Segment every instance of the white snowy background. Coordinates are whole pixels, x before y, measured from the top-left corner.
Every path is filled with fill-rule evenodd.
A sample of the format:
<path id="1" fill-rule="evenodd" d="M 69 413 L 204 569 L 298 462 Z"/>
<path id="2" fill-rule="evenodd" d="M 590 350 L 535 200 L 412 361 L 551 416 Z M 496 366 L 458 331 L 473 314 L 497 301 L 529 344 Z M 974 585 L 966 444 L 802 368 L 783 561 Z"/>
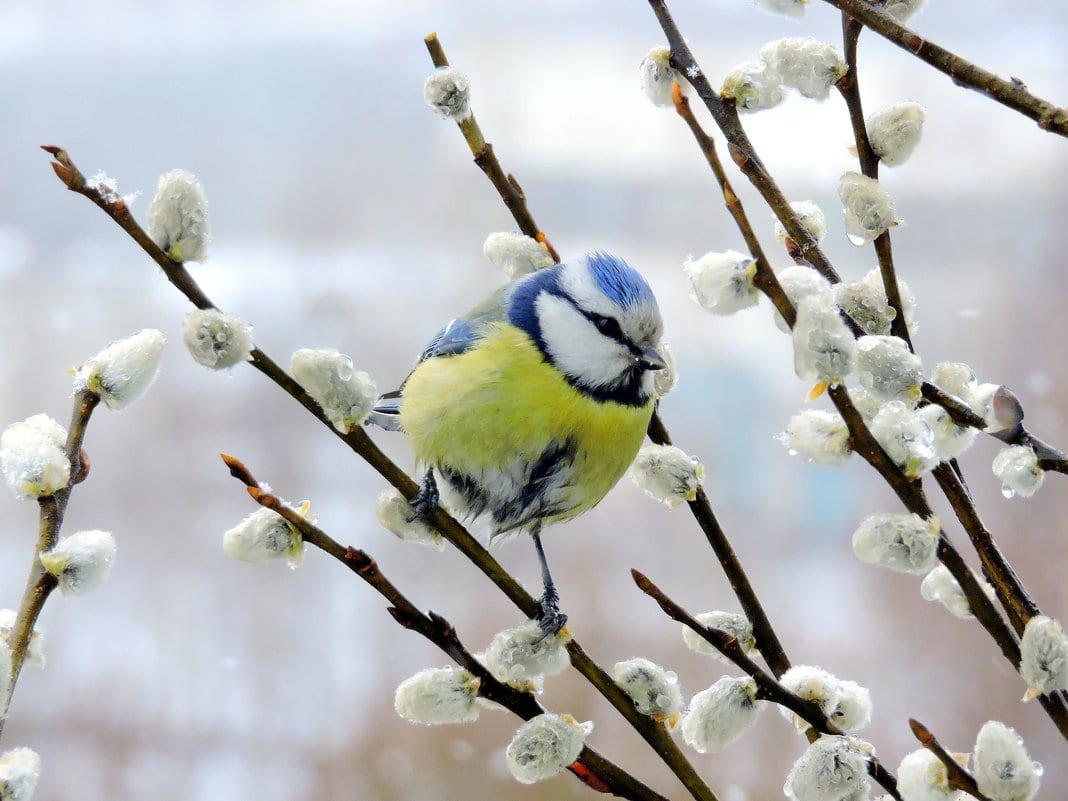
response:
<path id="1" fill-rule="evenodd" d="M 606 248 L 644 270 L 660 300 L 682 379 L 661 410 L 677 442 L 706 463 L 706 488 L 794 662 L 819 665 L 872 689 L 876 718 L 866 734 L 892 769 L 914 747 L 905 719 L 923 719 L 952 750 L 969 751 L 980 724 L 993 717 L 1016 727 L 1048 770 L 1041 798 L 1068 795 L 1063 740 L 981 629 L 921 600 L 918 580 L 857 563 L 848 538 L 863 515 L 899 508 L 879 478 L 858 460 L 846 469 L 815 468 L 790 457 L 774 437 L 804 404 L 807 387 L 794 377 L 789 340 L 774 328 L 769 307 L 716 319 L 693 304 L 680 265 L 687 256 L 743 246 L 690 134 L 670 110 L 653 108 L 638 91 L 637 62 L 662 37 L 645 2 L 229 2 L 0 2 L 0 419 L 3 425 L 41 411 L 68 419 L 71 369 L 113 339 L 153 326 L 170 337 L 160 379 L 145 399 L 124 412 L 98 411 L 86 439 L 93 475 L 75 491 L 64 530 L 110 528 L 120 547 L 109 583 L 84 598 L 54 598 L 43 612 L 48 666 L 23 672 L 3 742 L 39 750 L 44 769 L 36 798 L 289 801 L 293 799 L 591 798 L 570 775 L 530 789 L 508 778 L 502 753 L 518 720 L 491 713 L 467 728 L 422 729 L 396 719 L 392 688 L 417 669 L 446 662 L 432 646 L 392 623 L 380 598 L 333 561 L 311 551 L 301 569 L 237 563 L 221 553 L 221 533 L 253 509 L 216 454 L 234 453 L 287 498 L 309 499 L 334 538 L 367 549 L 415 603 L 446 615 L 475 650 L 519 614 L 457 554 L 399 544 L 374 522 L 373 501 L 385 483 L 251 368 L 215 375 L 193 364 L 179 342 L 186 303 L 135 245 L 95 208 L 57 183 L 38 145 L 63 145 L 86 174 L 105 169 L 143 215 L 159 174 L 177 166 L 195 171 L 210 197 L 215 245 L 194 274 L 217 305 L 254 323 L 257 344 L 284 364 L 297 347 L 338 346 L 389 390 L 436 328 L 502 280 L 480 254 L 485 235 L 514 226 L 456 130 L 423 107 L 422 82 L 430 68 L 421 37 L 436 29 L 453 63 L 472 78 L 474 111 L 505 166 L 523 182 L 534 215 L 564 256 Z M 869 32 L 861 38 L 861 80 L 866 109 L 912 98 L 929 108 L 923 144 L 906 166 L 882 171 L 907 226 L 893 232 L 897 266 L 920 300 L 917 345 L 926 365 L 957 359 L 1019 393 L 1035 432 L 1068 446 L 1068 387 L 1062 366 L 1067 142 L 940 75 Z M 694 611 L 737 607 L 715 560 L 686 510 L 667 511 L 624 482 L 597 510 L 545 538 L 576 636 L 603 665 L 641 654 L 677 670 L 687 697 L 711 684 L 725 668 L 684 650 L 678 628 L 632 587 L 627 568 L 640 567 Z M 912 22 L 917 31 L 1056 102 L 1066 102 L 1068 8 L 1062 4 L 936 0 Z M 837 96 L 820 105 L 792 96 L 781 108 L 744 119 L 757 148 L 789 197 L 819 201 L 831 220 L 826 249 L 842 274 L 856 280 L 874 265 L 873 253 L 846 242 L 835 191 L 839 174 L 854 168 L 846 110 Z M 961 460 L 985 520 L 1047 614 L 1067 615 L 1068 478 L 1053 474 L 1035 500 L 1004 500 L 989 467 L 998 445 L 985 437 Z M 839 14 L 817 0 L 800 23 L 760 13 L 744 0 L 677 0 L 671 6 L 709 76 L 720 76 L 775 37 L 809 35 L 839 43 Z M 775 798 L 803 742 L 774 712 L 720 757 L 691 756 L 723 801 Z M 685 794 L 645 745 L 577 675 L 549 680 L 545 704 L 598 724 L 590 742 L 673 799 Z M 0 606 L 16 606 L 33 550 L 37 508 L 0 492 Z M 740 175 L 734 182 L 778 267 L 790 262 L 773 247 L 771 217 Z M 496 549 L 505 565 L 536 590 L 534 549 L 521 540 Z M 403 466 L 411 459 L 401 436 L 373 434 Z M 966 537 L 941 503 L 951 536 L 968 553 Z"/>

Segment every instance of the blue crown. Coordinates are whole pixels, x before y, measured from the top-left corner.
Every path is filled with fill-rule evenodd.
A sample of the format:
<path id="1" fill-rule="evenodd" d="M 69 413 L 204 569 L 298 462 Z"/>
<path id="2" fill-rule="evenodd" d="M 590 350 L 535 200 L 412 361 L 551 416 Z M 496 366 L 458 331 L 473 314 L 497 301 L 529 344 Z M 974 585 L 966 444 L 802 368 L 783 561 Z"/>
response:
<path id="1" fill-rule="evenodd" d="M 628 307 L 644 305 L 657 305 L 654 296 L 644 277 L 620 258 L 599 251 L 586 256 L 586 264 L 601 291 L 616 304 L 622 307 Z"/>

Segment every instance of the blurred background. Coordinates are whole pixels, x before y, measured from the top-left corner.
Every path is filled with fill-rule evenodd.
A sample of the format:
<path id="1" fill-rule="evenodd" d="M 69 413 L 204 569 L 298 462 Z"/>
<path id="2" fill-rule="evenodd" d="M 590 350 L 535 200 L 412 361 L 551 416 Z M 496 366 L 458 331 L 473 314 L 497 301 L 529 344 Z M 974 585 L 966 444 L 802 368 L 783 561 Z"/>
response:
<path id="1" fill-rule="evenodd" d="M 98 411 L 86 439 L 93 475 L 74 494 L 64 530 L 112 529 L 120 548 L 110 581 L 86 597 L 55 597 L 43 611 L 48 667 L 23 672 L 3 742 L 37 749 L 44 763 L 36 799 L 294 799 L 591 798 L 571 775 L 527 788 L 509 778 L 502 754 L 519 720 L 495 712 L 468 726 L 432 730 L 400 722 L 391 707 L 395 685 L 446 657 L 386 616 L 382 599 L 331 560 L 311 551 L 300 569 L 235 562 L 221 552 L 221 534 L 254 509 L 217 454 L 234 453 L 286 498 L 308 499 L 334 538 L 369 550 L 413 602 L 446 615 L 473 651 L 520 617 L 503 597 L 456 553 L 401 544 L 375 523 L 373 501 L 386 484 L 252 368 L 216 375 L 192 363 L 180 342 L 186 303 L 141 251 L 97 209 L 56 182 L 39 144 L 63 145 L 86 175 L 106 170 L 143 220 L 158 175 L 177 166 L 196 172 L 210 198 L 215 245 L 194 274 L 217 305 L 254 323 L 257 344 L 283 364 L 298 347 L 339 347 L 390 390 L 437 328 L 503 280 L 480 253 L 485 235 L 515 226 L 454 128 L 424 107 L 421 84 L 431 68 L 421 38 L 436 29 L 453 64 L 471 77 L 475 113 L 506 168 L 520 179 L 535 217 L 564 257 L 602 248 L 622 255 L 646 273 L 662 305 L 682 378 L 661 409 L 677 443 L 704 460 L 708 493 L 794 663 L 817 664 L 872 689 L 876 717 L 865 734 L 891 768 L 915 746 L 905 720 L 918 716 L 953 750 L 970 751 L 978 726 L 991 717 L 1015 726 L 1047 770 L 1042 798 L 1068 796 L 1063 740 L 983 631 L 920 599 L 918 579 L 859 564 L 848 541 L 865 514 L 900 508 L 879 478 L 858 459 L 844 469 L 816 468 L 790 456 L 774 437 L 805 404 L 808 387 L 793 376 L 790 340 L 775 329 L 768 304 L 728 318 L 711 317 L 692 302 L 680 264 L 709 250 L 744 249 L 703 159 L 672 110 L 654 108 L 638 90 L 637 62 L 663 38 L 645 2 L 281 2 L 42 2 L 0 2 L 0 341 L 0 424 L 45 411 L 65 423 L 71 411 L 69 371 L 112 340 L 151 326 L 169 335 L 161 377 L 146 398 L 124 412 Z M 1062 341 L 1065 277 L 1061 227 L 1068 198 L 1068 143 L 867 34 L 861 38 L 861 85 L 867 111 L 908 98 L 928 107 L 924 141 L 908 164 L 882 172 L 907 226 L 893 231 L 897 267 L 919 298 L 917 348 L 927 366 L 953 359 L 1018 392 L 1036 434 L 1068 446 Z M 685 508 L 669 512 L 624 480 L 599 508 L 545 538 L 574 634 L 602 665 L 642 655 L 676 670 L 687 698 L 712 684 L 727 668 L 686 651 L 676 626 L 633 588 L 627 568 L 639 567 L 693 611 L 738 608 L 714 558 Z M 911 21 L 917 31 L 1063 105 L 1068 64 L 1068 8 L 1062 4 L 939 0 Z M 782 107 L 744 119 L 759 152 L 790 198 L 817 200 L 831 222 L 825 248 L 842 275 L 856 280 L 875 265 L 873 253 L 846 241 L 835 191 L 839 175 L 854 168 L 846 108 L 836 95 L 821 104 L 791 96 Z M 989 467 L 999 444 L 986 436 L 961 461 L 985 520 L 1047 614 L 1068 615 L 1068 479 L 1052 474 L 1036 498 L 1005 500 Z M 804 35 L 840 42 L 839 14 L 816 1 L 801 22 L 764 14 L 744 0 L 676 0 L 672 8 L 712 83 L 771 39 Z M 690 756 L 723 801 L 776 798 L 804 742 L 775 712 L 721 756 Z M 674 800 L 685 793 L 644 744 L 578 675 L 550 679 L 543 703 L 597 724 L 590 743 Z M 17 606 L 34 546 L 37 506 L 0 492 L 0 606 Z M 494 552 L 534 592 L 539 587 L 534 549 L 520 539 Z M 778 268 L 791 262 L 774 247 L 771 216 L 739 175 L 734 182 Z M 401 435 L 371 432 L 402 466 L 412 461 Z M 967 539 L 944 504 L 937 504 L 950 534 L 971 558 Z"/>

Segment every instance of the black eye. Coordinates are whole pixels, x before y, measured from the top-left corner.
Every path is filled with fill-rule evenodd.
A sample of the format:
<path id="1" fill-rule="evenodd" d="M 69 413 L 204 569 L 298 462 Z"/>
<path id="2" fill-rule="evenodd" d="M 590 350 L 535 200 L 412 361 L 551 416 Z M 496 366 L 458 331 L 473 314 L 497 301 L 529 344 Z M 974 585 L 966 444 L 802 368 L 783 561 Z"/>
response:
<path id="1" fill-rule="evenodd" d="M 617 340 L 623 340 L 623 333 L 617 320 L 613 318 L 601 316 L 594 316 L 593 321 L 598 331 L 605 336 Z"/>

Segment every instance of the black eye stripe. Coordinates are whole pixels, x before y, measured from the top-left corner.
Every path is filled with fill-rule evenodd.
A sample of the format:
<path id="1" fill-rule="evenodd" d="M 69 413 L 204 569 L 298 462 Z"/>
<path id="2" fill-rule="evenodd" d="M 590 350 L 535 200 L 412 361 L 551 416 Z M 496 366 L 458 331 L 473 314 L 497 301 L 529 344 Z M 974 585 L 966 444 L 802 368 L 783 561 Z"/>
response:
<path id="1" fill-rule="evenodd" d="M 625 339 L 618 321 L 613 318 L 601 315 L 589 313 L 587 316 L 601 334 L 617 341 L 625 343 Z"/>

